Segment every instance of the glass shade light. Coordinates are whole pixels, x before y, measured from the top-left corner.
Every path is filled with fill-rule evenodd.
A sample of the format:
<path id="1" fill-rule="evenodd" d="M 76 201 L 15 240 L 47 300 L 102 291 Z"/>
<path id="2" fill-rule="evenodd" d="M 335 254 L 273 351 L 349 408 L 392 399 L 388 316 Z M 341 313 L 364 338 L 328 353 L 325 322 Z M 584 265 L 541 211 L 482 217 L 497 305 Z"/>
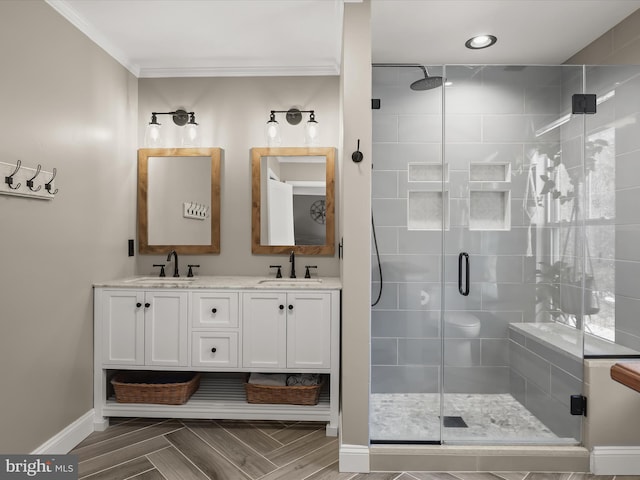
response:
<path id="1" fill-rule="evenodd" d="M 146 147 L 155 148 L 162 147 L 161 136 L 161 125 L 157 121 L 156 115 L 152 114 L 151 122 L 146 127 L 144 143 Z"/>
<path id="2" fill-rule="evenodd" d="M 275 118 L 275 113 L 271 112 L 269 121 L 266 123 L 266 127 L 265 132 L 266 136 L 267 146 L 271 147 L 275 147 L 280 145 L 281 141 L 279 125 Z"/>
<path id="3" fill-rule="evenodd" d="M 305 144 L 309 146 L 314 146 L 318 145 L 319 139 L 319 124 L 315 119 L 315 115 L 311 111 L 309 120 L 305 126 Z"/>
<path id="4" fill-rule="evenodd" d="M 199 143 L 198 130 L 198 123 L 196 123 L 194 114 L 191 114 L 188 123 L 183 127 L 182 136 L 182 140 L 181 142 L 183 147 L 197 147 Z"/>

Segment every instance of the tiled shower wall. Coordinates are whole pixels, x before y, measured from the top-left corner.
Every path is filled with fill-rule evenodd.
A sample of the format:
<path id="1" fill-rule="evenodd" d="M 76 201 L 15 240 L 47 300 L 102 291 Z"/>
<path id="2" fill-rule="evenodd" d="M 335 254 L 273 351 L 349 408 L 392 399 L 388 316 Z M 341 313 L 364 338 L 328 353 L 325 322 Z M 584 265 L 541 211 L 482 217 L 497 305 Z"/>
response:
<path id="1" fill-rule="evenodd" d="M 422 92 L 409 90 L 409 85 L 423 74 L 416 68 L 373 68 L 373 97 L 381 99 L 381 108 L 373 112 L 373 165 L 372 206 L 383 277 L 383 288 L 378 305 L 372 307 L 372 393 L 430 393 L 439 391 L 441 358 L 440 309 L 444 297 L 446 317 L 470 315 L 482 321 L 479 336 L 470 340 L 470 360 L 460 353 L 466 340 L 455 337 L 445 326 L 445 392 L 466 393 L 500 393 L 509 391 L 508 323 L 535 320 L 535 256 L 541 234 L 528 228 L 531 209 L 524 208 L 529 166 L 539 150 L 559 147 L 559 131 L 551 132 L 538 139 L 535 131 L 555 119 L 568 107 L 562 104 L 561 86 L 564 67 L 455 67 L 448 67 L 445 106 L 445 143 L 443 148 L 442 88 Z M 470 164 L 510 164 L 510 182 L 477 181 L 469 184 Z M 410 164 L 441 164 L 444 150 L 444 194 L 441 182 L 409 181 Z M 459 295 L 457 282 L 458 252 L 470 254 L 471 286 L 469 297 Z M 478 200 L 471 209 L 473 231 L 468 231 L 470 190 L 489 193 L 488 211 Z M 372 259 L 372 298 L 375 302 L 381 285 L 375 253 Z M 441 75 L 442 68 L 428 67 L 430 75 Z M 495 214 L 496 203 L 507 217 Z M 443 268 L 445 281 L 443 293 L 441 286 Z M 441 231 L 443 209 L 445 232 Z M 443 242 L 446 257 L 441 256 Z M 482 193 L 473 196 L 481 200 Z"/>
<path id="2" fill-rule="evenodd" d="M 608 190 L 603 194 L 610 198 L 615 194 L 613 220 L 593 221 L 594 225 L 586 231 L 594 237 L 601 230 L 614 231 L 614 255 L 601 255 L 599 261 L 615 272 L 610 281 L 609 292 L 613 293 L 616 305 L 612 313 L 615 318 L 615 342 L 640 351 L 640 320 L 638 314 L 640 307 L 640 212 L 638 205 L 640 198 L 640 68 L 636 66 L 601 66 L 586 68 L 587 91 L 602 96 L 613 91 L 616 95 L 598 106 L 598 113 L 587 119 L 587 134 L 611 128 L 613 135 L 613 144 L 609 151 L 616 181 L 612 185 L 615 191 Z"/>

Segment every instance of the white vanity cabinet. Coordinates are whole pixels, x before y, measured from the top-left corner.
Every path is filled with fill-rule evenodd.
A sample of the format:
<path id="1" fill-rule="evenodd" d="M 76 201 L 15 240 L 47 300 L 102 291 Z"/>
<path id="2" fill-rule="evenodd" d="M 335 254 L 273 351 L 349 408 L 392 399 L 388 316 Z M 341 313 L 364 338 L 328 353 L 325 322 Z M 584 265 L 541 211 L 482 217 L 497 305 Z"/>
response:
<path id="1" fill-rule="evenodd" d="M 257 292 L 243 293 L 243 367 L 255 369 L 294 369 L 299 372 L 309 369 L 315 372 L 321 372 L 330 368 L 331 364 L 331 295 L 327 293 L 305 292 L 266 292 Z"/>
<path id="2" fill-rule="evenodd" d="M 107 427 L 109 416 L 304 421 L 327 422 L 327 435 L 336 435 L 339 415 L 339 380 L 340 284 L 338 279 L 328 278 L 304 288 L 292 281 L 276 286 L 271 279 L 248 277 L 201 277 L 188 281 L 166 280 L 166 286 L 156 278 L 146 277 L 109 282 L 94 286 L 95 357 L 94 395 L 95 427 L 98 431 Z M 192 371 L 201 373 L 200 389 L 183 405 L 117 403 L 108 380 L 118 370 Z M 325 379 L 318 405 L 250 404 L 246 401 L 245 382 L 250 372 L 271 373 L 320 373 Z"/>
<path id="3" fill-rule="evenodd" d="M 187 312 L 188 292 L 172 291 L 115 290 L 103 290 L 99 300 L 102 306 L 101 323 L 102 364 L 106 365 L 123 366 L 154 366 L 183 367 L 188 365 Z"/>

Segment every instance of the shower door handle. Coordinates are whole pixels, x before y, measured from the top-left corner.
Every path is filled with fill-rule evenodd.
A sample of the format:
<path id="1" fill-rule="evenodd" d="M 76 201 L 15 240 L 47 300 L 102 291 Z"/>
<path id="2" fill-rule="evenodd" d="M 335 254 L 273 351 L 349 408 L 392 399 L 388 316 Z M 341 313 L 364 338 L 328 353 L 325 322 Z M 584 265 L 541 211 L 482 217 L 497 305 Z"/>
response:
<path id="1" fill-rule="evenodd" d="M 459 254 L 458 263 L 458 285 L 459 293 L 464 296 L 468 296 L 469 294 L 470 275 L 469 266 L 469 256 L 467 252 L 463 252 Z M 463 289 L 463 261 L 464 265 L 465 284 Z"/>

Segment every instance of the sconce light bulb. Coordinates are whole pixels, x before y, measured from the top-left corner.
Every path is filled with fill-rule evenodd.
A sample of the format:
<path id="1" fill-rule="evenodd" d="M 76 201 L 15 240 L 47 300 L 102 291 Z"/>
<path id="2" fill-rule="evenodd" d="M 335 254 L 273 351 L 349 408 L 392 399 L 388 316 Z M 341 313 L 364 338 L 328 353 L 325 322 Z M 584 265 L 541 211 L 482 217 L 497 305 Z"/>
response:
<path id="1" fill-rule="evenodd" d="M 145 134 L 145 145 L 148 147 L 161 147 L 161 137 L 160 124 L 156 123 L 150 123 L 147 127 Z"/>
<path id="2" fill-rule="evenodd" d="M 184 130 L 182 136 L 182 145 L 185 147 L 193 147 L 197 146 L 198 138 L 198 124 L 189 122 L 186 126 L 185 124 Z"/>
<path id="3" fill-rule="evenodd" d="M 305 140 L 307 145 L 317 145 L 319 138 L 319 123 L 315 120 L 315 116 L 312 111 L 310 118 L 305 127 Z"/>
<path id="4" fill-rule="evenodd" d="M 279 146 L 281 142 L 280 132 L 278 123 L 275 119 L 275 115 L 274 112 L 271 112 L 269 121 L 266 124 L 266 128 L 265 133 L 268 147 L 272 147 Z"/>

